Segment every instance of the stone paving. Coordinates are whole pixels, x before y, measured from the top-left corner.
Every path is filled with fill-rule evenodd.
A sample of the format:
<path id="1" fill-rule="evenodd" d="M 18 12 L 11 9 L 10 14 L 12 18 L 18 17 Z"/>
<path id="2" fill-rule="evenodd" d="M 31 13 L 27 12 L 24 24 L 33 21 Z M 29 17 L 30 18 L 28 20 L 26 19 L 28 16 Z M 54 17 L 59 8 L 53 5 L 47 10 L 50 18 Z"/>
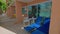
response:
<path id="1" fill-rule="evenodd" d="M 22 23 L 15 25 L 13 24 L 17 21 L 16 20 L 14 17 L 13 19 L 9 18 L 5 15 L 0 15 L 0 26 L 1 26 L 11 31 L 16 33 L 17 34 L 30 34 L 23 29 L 20 28 L 24 26 L 23 25 Z"/>

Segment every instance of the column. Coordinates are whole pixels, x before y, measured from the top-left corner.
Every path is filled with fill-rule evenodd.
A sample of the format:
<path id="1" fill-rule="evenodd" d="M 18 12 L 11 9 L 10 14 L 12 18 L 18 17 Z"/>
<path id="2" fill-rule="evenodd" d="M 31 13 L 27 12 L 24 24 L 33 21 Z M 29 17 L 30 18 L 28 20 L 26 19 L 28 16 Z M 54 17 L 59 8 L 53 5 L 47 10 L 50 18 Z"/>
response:
<path id="1" fill-rule="evenodd" d="M 60 34 L 60 0 L 52 0 L 52 7 L 51 18 L 50 29 L 49 34 Z"/>
<path id="2" fill-rule="evenodd" d="M 23 21 L 22 10 L 22 3 L 16 0 L 15 2 L 16 12 L 17 23 L 15 24 L 18 24 L 22 22 Z"/>

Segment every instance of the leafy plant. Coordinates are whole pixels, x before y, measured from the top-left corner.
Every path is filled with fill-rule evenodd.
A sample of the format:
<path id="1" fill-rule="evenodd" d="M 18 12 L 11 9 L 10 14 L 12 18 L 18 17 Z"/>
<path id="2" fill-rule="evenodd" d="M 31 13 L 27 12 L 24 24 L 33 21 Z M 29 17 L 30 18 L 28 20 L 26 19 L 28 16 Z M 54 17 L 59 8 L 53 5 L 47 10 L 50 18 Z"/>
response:
<path id="1" fill-rule="evenodd" d="M 1 10 L 2 3 L 1 1 L 0 4 L 0 8 Z"/>
<path id="2" fill-rule="evenodd" d="M 8 7 L 12 2 L 13 4 L 13 0 L 8 0 Z"/>
<path id="3" fill-rule="evenodd" d="M 6 5 L 6 1 L 4 0 L 0 0 L 0 10 L 5 11 L 7 6 Z"/>

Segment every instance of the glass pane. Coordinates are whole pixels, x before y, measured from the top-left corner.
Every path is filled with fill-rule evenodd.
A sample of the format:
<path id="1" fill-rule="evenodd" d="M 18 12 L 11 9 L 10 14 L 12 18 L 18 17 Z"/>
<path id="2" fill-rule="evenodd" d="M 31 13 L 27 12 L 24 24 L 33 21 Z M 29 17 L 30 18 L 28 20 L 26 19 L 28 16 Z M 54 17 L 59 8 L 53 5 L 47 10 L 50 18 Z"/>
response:
<path id="1" fill-rule="evenodd" d="M 22 14 L 25 14 L 26 11 L 25 8 L 22 8 Z"/>
<path id="2" fill-rule="evenodd" d="M 28 6 L 28 14 L 29 18 L 33 17 L 31 16 L 32 12 L 32 7 L 30 6 Z"/>
<path id="3" fill-rule="evenodd" d="M 30 5 L 28 8 L 28 14 L 29 16 L 32 12 L 32 7 Z"/>
<path id="4" fill-rule="evenodd" d="M 32 7 L 32 13 L 33 17 L 35 17 L 36 18 L 38 14 L 37 9 L 37 5 L 33 6 Z"/>
<path id="5" fill-rule="evenodd" d="M 45 2 L 47 3 L 42 3 L 40 4 L 41 8 L 40 12 L 40 16 L 46 17 L 50 17 L 51 13 L 51 2 Z"/>
<path id="6" fill-rule="evenodd" d="M 35 19 L 38 15 L 37 9 L 37 5 L 33 5 L 35 6 L 28 6 L 28 16 L 31 17 L 35 17 Z"/>
<path id="7" fill-rule="evenodd" d="M 40 4 L 38 4 L 38 17 L 40 13 Z"/>

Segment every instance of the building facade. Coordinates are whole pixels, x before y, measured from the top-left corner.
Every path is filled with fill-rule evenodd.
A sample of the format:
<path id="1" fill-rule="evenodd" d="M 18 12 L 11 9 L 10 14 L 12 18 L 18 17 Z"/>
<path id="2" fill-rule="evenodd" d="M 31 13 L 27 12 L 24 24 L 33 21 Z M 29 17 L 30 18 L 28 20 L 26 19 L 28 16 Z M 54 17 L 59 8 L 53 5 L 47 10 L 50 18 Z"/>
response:
<path id="1" fill-rule="evenodd" d="M 60 22 L 59 24 L 60 20 L 60 15 L 59 17 L 60 13 L 60 6 L 59 8 L 60 4 L 59 5 L 60 1 L 59 3 L 60 0 L 52 0 L 52 5 L 51 18 L 51 23 L 50 21 L 51 25 L 50 23 L 50 29 L 49 34 L 60 34 Z M 13 17 L 14 11 L 15 8 L 16 14 L 17 24 L 21 23 L 23 21 L 24 17 L 25 16 L 21 16 L 25 14 L 22 14 L 22 7 L 34 4 L 46 1 L 48 0 L 36 0 L 29 2 L 25 3 L 27 2 L 22 2 L 18 0 L 15 0 L 15 5 L 13 7 L 12 5 L 6 9 L 8 10 L 6 11 L 8 16 L 11 17 Z M 8 2 L 8 1 L 7 0 L 7 2 Z"/>

